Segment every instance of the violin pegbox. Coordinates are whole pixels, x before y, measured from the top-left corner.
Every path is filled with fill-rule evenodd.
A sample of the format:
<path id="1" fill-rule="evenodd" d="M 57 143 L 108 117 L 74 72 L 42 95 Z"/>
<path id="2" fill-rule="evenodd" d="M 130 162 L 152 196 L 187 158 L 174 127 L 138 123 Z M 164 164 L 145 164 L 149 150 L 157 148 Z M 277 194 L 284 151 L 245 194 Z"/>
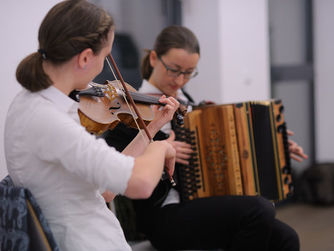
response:
<path id="1" fill-rule="evenodd" d="M 105 88 L 104 93 L 107 98 L 109 98 L 110 102 L 111 101 L 115 100 L 118 96 L 116 88 L 112 84 L 109 84 L 105 85 Z"/>

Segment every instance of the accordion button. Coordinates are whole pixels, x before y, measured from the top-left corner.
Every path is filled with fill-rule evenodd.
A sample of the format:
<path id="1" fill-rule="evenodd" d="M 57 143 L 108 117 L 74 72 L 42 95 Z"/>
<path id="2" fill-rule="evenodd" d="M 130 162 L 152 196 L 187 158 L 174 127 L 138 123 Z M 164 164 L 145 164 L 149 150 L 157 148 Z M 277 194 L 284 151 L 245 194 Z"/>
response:
<path id="1" fill-rule="evenodd" d="M 290 183 L 289 185 L 289 189 L 290 193 L 293 193 L 294 189 L 294 185 Z"/>
<path id="2" fill-rule="evenodd" d="M 284 174 L 291 174 L 291 170 L 286 166 L 284 166 L 283 169 L 282 169 Z"/>
<path id="3" fill-rule="evenodd" d="M 285 177 L 284 180 L 284 184 L 289 184 L 290 182 L 288 177 Z"/>
<path id="4" fill-rule="evenodd" d="M 279 113 L 276 117 L 276 121 L 279 122 L 281 121 L 282 117 Z"/>

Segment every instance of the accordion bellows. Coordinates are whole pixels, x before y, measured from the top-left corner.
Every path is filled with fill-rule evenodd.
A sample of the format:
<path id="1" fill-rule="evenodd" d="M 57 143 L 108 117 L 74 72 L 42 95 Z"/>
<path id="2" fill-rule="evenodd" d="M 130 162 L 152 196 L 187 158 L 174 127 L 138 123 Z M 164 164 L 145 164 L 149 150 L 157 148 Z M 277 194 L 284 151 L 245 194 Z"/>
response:
<path id="1" fill-rule="evenodd" d="M 222 195 L 261 195 L 272 201 L 280 201 L 292 194 L 293 190 L 286 124 L 283 112 L 284 108 L 281 100 L 267 100 L 265 101 L 255 101 L 231 104 L 205 106 L 196 108 L 184 117 L 184 126 L 175 128 L 176 138 L 192 145 L 194 151 L 188 166 L 182 165 L 178 170 L 178 176 L 182 201 L 198 198 Z"/>

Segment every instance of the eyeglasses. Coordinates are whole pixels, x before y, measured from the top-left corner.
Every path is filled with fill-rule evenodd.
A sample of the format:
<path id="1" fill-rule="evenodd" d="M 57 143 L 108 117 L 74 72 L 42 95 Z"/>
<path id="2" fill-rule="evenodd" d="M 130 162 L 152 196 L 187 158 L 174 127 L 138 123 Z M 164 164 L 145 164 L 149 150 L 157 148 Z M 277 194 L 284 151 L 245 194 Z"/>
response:
<path id="1" fill-rule="evenodd" d="M 169 76 L 175 78 L 179 77 L 182 73 L 185 79 L 189 79 L 193 78 L 198 75 L 198 71 L 196 67 L 193 71 L 182 71 L 175 69 L 173 69 L 167 66 L 165 62 L 164 62 L 160 56 L 158 56 L 158 58 L 166 69 L 168 77 Z"/>

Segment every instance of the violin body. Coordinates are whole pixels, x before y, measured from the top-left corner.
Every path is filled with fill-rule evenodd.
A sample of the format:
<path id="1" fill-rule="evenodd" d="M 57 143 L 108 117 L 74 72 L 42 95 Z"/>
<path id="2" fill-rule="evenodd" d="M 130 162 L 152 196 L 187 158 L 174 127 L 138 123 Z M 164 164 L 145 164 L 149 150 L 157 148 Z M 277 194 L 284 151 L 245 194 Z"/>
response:
<path id="1" fill-rule="evenodd" d="M 89 132 L 99 135 L 109 129 L 113 129 L 120 122 L 132 127 L 137 128 L 136 121 L 138 122 L 138 116 L 133 110 L 132 106 L 128 103 L 122 94 L 123 90 L 121 90 L 117 82 L 118 81 L 107 81 L 104 85 L 93 83 L 92 85 L 101 89 L 104 95 L 100 97 L 98 96 L 80 95 L 78 113 L 80 118 L 80 122 L 86 129 Z M 137 103 L 136 106 L 139 111 L 142 118 L 146 125 L 155 117 L 150 105 Z M 134 88 L 128 84 L 126 84 L 127 88 L 133 92 L 137 92 Z M 141 124 L 137 123 L 141 129 L 142 128 Z"/>

